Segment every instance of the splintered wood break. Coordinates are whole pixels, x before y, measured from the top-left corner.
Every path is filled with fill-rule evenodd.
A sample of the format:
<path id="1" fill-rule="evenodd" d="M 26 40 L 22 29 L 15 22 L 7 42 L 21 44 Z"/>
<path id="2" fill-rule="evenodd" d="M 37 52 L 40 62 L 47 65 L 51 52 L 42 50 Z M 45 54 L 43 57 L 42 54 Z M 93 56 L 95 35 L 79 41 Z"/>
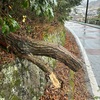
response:
<path id="1" fill-rule="evenodd" d="M 60 88 L 61 86 L 58 80 L 53 72 L 49 75 L 51 81 L 53 84 L 55 88 Z"/>

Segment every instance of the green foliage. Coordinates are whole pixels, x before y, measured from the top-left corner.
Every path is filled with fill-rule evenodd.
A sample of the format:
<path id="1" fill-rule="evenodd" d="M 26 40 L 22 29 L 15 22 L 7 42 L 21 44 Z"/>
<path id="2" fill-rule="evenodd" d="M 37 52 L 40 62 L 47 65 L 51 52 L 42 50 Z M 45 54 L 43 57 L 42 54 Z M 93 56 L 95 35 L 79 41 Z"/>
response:
<path id="1" fill-rule="evenodd" d="M 22 3 L 23 8 L 28 8 L 29 6 L 29 0 L 24 0 Z"/>
<path id="2" fill-rule="evenodd" d="M 20 79 L 16 79 L 18 80 L 16 80 L 15 79 L 14 86 L 19 86 L 21 83 Z"/>
<path id="3" fill-rule="evenodd" d="M 99 96 L 95 96 L 94 99 L 95 100 L 99 100 L 100 98 Z"/>
<path id="4" fill-rule="evenodd" d="M 0 20 L 0 24 L 2 27 L 2 32 L 5 34 L 7 34 L 11 32 L 15 32 L 19 27 L 19 26 L 16 20 L 12 17 L 10 16 L 12 15 L 18 19 L 18 17 L 22 17 L 22 16 L 27 14 L 28 17 L 30 13 L 26 13 L 26 11 L 30 12 L 33 13 L 34 17 L 37 18 L 37 15 L 41 20 L 46 19 L 50 19 L 54 17 L 55 19 L 53 20 L 61 21 L 61 22 L 65 20 L 67 20 L 70 18 L 68 17 L 71 10 L 70 9 L 76 5 L 79 5 L 82 0 L 16 0 L 18 1 L 12 0 L 2 0 L 4 1 L 0 1 L 1 6 L 0 11 L 1 12 L 0 17 L 1 15 Z M 18 16 L 15 15 L 18 14 Z M 2 8 L 3 6 L 3 10 Z M 31 11 L 32 9 L 32 12 Z"/>
<path id="5" fill-rule="evenodd" d="M 11 99 L 12 100 L 22 100 L 19 98 L 17 97 L 19 96 L 13 95 Z"/>
<path id="6" fill-rule="evenodd" d="M 2 28 L 2 33 L 4 33 L 5 34 L 10 32 L 9 26 L 4 22 Z"/>
<path id="7" fill-rule="evenodd" d="M 99 17 L 96 17 L 88 19 L 90 25 L 91 24 L 100 25 L 100 18 Z"/>
<path id="8" fill-rule="evenodd" d="M 69 19 L 69 14 L 71 10 L 71 8 L 77 5 L 79 5 L 82 0 L 58 0 L 58 6 L 56 6 L 55 11 L 55 16 L 57 20 L 62 22 Z"/>
<path id="9" fill-rule="evenodd" d="M 2 0 L 3 2 L 0 1 L 0 3 L 2 6 L 0 5 L 0 25 L 2 29 L 2 33 L 6 35 L 10 33 L 10 32 L 14 32 L 20 27 L 17 21 L 15 20 L 19 19 L 20 22 L 23 20 L 21 19 L 23 15 L 27 15 L 27 17 L 32 13 L 34 18 L 40 18 L 41 20 L 48 19 L 55 17 L 55 20 L 59 21 L 57 20 L 63 21 L 67 19 L 68 19 L 69 13 L 72 6 L 78 5 L 81 0 Z M 2 84 L 2 86 L 0 86 L 0 94 L 1 97 L 6 99 L 7 100 L 20 100 L 17 95 L 15 95 L 15 91 L 17 93 L 19 93 L 20 96 L 19 97 L 23 95 L 20 94 L 21 93 L 21 89 L 23 89 L 23 76 L 22 74 L 22 70 L 20 75 L 19 72 L 20 72 L 18 68 L 17 67 L 13 67 L 8 65 L 7 68 L 8 69 L 3 69 L 3 72 L 5 75 L 4 81 L 3 79 L 1 83 L 0 81 L 0 85 Z M 44 40 L 47 41 L 60 44 L 60 45 L 64 45 L 65 39 L 65 32 L 58 32 L 55 34 L 47 36 L 49 35 L 47 34 L 45 35 Z M 54 59 L 48 58 L 49 63 L 54 67 L 56 63 Z M 26 29 L 28 33 L 31 33 L 31 27 L 29 26 L 27 26 Z M 5 4 L 3 11 L 2 9 L 3 5 L 4 1 L 6 5 Z M 29 87 L 24 87 L 24 92 L 26 88 L 28 92 L 28 88 Z M 27 74 L 28 74 L 27 70 L 24 69 L 23 73 L 24 72 L 25 70 Z M 33 86 L 32 88 L 31 90 L 33 90 Z M 34 91 L 30 91 L 32 92 Z M 31 11 L 32 9 L 32 12 Z"/>
<path id="10" fill-rule="evenodd" d="M 97 11 L 98 17 L 99 19 L 100 17 L 100 9 L 99 7 Z"/>
<path id="11" fill-rule="evenodd" d="M 52 17 L 54 17 L 53 11 L 53 7 L 56 6 L 57 6 L 57 1 L 55 0 L 47 0 L 49 1 L 45 0 L 34 0 L 31 2 L 31 6 L 32 10 L 37 14 L 35 15 L 41 16 L 45 16 L 49 18 Z"/>
<path id="12" fill-rule="evenodd" d="M 3 20 L 1 16 L 0 18 L 0 25 L 4 24 L 3 23 Z"/>
<path id="13" fill-rule="evenodd" d="M 16 22 L 18 21 L 16 21 L 10 16 L 7 17 L 3 19 L 0 19 L 0 25 L 2 25 L 2 32 L 3 34 L 7 34 L 11 32 L 14 32 L 20 27 L 18 23 Z"/>
<path id="14" fill-rule="evenodd" d="M 95 95 L 94 100 L 99 100 L 100 98 L 100 96 L 96 96 Z M 99 88 L 98 93 L 100 90 L 100 85 Z"/>
<path id="15" fill-rule="evenodd" d="M 6 20 L 6 24 L 7 23 L 9 27 L 11 32 L 12 32 L 16 31 L 19 27 L 19 24 L 16 22 L 18 21 L 16 21 L 11 17 L 10 17 Z"/>
<path id="16" fill-rule="evenodd" d="M 64 45 L 65 44 L 66 32 L 61 29 L 59 32 L 55 32 L 51 34 L 45 33 L 44 36 L 44 40 L 52 43 L 55 43 L 59 45 Z M 56 60 L 52 58 L 49 57 L 45 57 L 45 58 L 47 61 L 52 67 L 53 68 L 55 68 L 56 62 Z"/>
<path id="17" fill-rule="evenodd" d="M 73 95 L 74 91 L 73 93 L 75 85 L 74 80 L 75 73 L 71 70 L 70 71 L 70 78 L 69 82 L 70 86 L 70 91 L 68 92 L 69 98 L 70 100 L 74 100 L 74 93 Z"/>

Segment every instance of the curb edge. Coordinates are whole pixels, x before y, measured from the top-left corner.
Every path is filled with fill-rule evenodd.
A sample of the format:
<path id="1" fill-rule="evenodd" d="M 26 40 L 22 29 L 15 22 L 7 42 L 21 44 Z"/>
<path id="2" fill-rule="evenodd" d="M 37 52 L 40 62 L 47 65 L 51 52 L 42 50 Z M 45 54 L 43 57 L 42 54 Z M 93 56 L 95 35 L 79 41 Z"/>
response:
<path id="1" fill-rule="evenodd" d="M 78 37 L 74 32 L 69 26 L 66 26 L 66 22 L 65 21 L 64 26 L 67 30 L 67 31 L 71 32 L 73 36 L 74 36 L 77 43 L 79 47 L 80 51 L 82 55 L 82 57 L 84 61 L 86 66 L 84 66 L 84 70 L 86 75 L 88 75 L 88 78 L 89 82 L 87 82 L 88 89 L 90 93 L 93 97 L 100 97 L 100 91 L 98 91 L 99 89 L 98 85 L 93 72 L 92 69 L 91 65 L 85 50 Z M 100 100 L 100 99 L 96 99 L 99 100 Z"/>

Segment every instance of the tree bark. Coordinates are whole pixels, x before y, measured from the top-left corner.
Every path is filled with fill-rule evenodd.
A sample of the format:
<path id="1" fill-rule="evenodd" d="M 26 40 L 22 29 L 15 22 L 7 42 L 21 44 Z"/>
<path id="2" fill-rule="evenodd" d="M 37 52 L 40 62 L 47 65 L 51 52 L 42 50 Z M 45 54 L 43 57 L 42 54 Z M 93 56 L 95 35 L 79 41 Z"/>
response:
<path id="1" fill-rule="evenodd" d="M 82 69 L 83 63 L 83 62 L 75 56 L 68 51 L 68 50 L 61 46 L 57 44 L 49 43 L 42 41 L 40 41 L 34 40 L 30 38 L 22 37 L 12 33 L 6 36 L 3 36 L 0 32 L 0 45 L 7 48 L 11 51 L 12 51 L 17 55 L 23 55 L 21 56 L 31 54 L 38 56 L 46 56 L 51 57 L 58 60 L 62 62 L 66 65 L 71 69 L 74 71 L 78 71 L 81 67 Z"/>
<path id="2" fill-rule="evenodd" d="M 40 69 L 46 73 L 50 73 L 49 74 L 53 72 L 49 64 L 45 63 L 45 62 L 42 58 L 35 56 L 31 54 L 26 55 L 22 54 L 24 55 L 18 55 L 20 58 L 27 59 L 27 60 L 32 62 L 33 64 L 37 65 Z"/>
<path id="3" fill-rule="evenodd" d="M 33 54 L 30 54 L 26 55 L 19 55 L 20 58 L 23 58 L 28 60 L 37 65 L 40 69 L 46 73 L 50 74 L 49 75 L 49 77 L 51 81 L 55 87 L 56 88 L 60 88 L 61 86 L 61 85 L 57 77 L 56 76 L 56 75 L 52 70 L 49 64 L 45 63 L 44 60 L 39 57 L 35 56 L 31 55 Z"/>

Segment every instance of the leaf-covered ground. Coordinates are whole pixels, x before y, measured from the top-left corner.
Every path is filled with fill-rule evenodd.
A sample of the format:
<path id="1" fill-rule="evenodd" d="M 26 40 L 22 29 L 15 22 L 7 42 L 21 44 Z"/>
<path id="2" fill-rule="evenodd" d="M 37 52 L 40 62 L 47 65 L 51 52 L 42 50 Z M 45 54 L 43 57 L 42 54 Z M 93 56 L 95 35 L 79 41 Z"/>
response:
<path id="1" fill-rule="evenodd" d="M 48 82 L 47 86 L 45 88 L 44 95 L 39 99 L 42 100 L 89 100 L 90 97 L 91 99 L 91 97 L 88 92 L 86 88 L 86 83 L 84 77 L 84 71 L 82 69 L 75 73 L 71 71 L 68 67 L 63 64 L 59 62 L 57 62 L 56 67 L 54 70 L 61 83 L 61 88 L 59 89 L 55 89 L 53 85 L 51 84 L 53 83 Z M 31 23 L 33 24 L 29 23 L 31 25 L 29 26 L 26 22 L 26 26 L 24 25 L 22 25 L 20 30 L 16 32 L 17 34 L 21 35 L 28 36 L 34 39 L 40 39 L 38 40 L 42 39 L 43 35 L 46 33 L 54 33 L 54 29 L 55 30 L 57 29 L 59 33 L 59 30 L 60 29 L 62 28 L 57 24 L 59 23 L 53 22 L 48 25 L 48 23 L 44 25 L 42 24 L 36 24 L 38 25 Z M 65 45 L 64 45 L 66 49 L 67 49 L 74 54 L 79 58 L 81 58 L 81 56 L 77 45 L 75 41 L 73 36 L 69 33 L 66 33 L 66 38 Z M 0 66 L 6 63 L 8 63 L 14 60 L 15 56 L 13 55 L 14 54 L 8 51 L 3 50 L 5 49 L 1 49 L 2 47 L 0 49 Z M 0 71 L 2 69 L 1 67 Z M 58 28 L 59 27 L 59 28 L 58 30 Z"/>
<path id="2" fill-rule="evenodd" d="M 45 89 L 44 95 L 39 99 L 42 100 L 89 100 L 89 99 L 91 100 L 92 98 L 88 92 L 86 87 L 86 83 L 84 77 L 85 74 L 83 70 L 82 69 L 75 73 L 71 71 L 68 67 L 63 64 L 59 62 L 57 62 L 55 70 L 56 75 L 60 78 L 61 82 L 61 89 L 55 89 L 52 84 L 47 85 L 47 87 Z M 74 54 L 79 58 L 81 58 L 81 57 L 78 46 L 77 45 L 74 38 L 71 34 L 72 33 L 66 33 L 66 37 L 65 48 L 67 49 Z"/>

